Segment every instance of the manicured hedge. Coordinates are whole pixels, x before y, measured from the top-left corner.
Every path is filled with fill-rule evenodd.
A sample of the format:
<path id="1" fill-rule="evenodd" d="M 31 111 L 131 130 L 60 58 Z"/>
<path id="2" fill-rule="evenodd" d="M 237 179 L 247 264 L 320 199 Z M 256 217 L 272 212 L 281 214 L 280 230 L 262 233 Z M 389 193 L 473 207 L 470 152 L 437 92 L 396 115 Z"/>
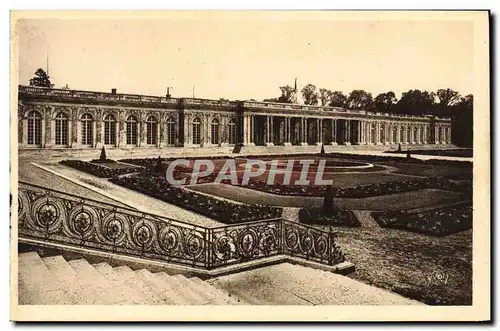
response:
<path id="1" fill-rule="evenodd" d="M 76 160 L 63 160 L 59 162 L 59 163 L 76 169 L 80 171 L 85 172 L 98 177 L 105 178 L 109 178 L 126 174 L 134 173 L 139 171 L 143 169 L 133 167 L 129 168 L 117 168 L 113 169 L 102 166 L 98 164 L 84 161 Z"/>
<path id="2" fill-rule="evenodd" d="M 339 226 L 360 227 L 361 225 L 359 221 L 352 211 L 348 210 L 333 210 L 330 215 L 325 215 L 322 208 L 302 208 L 299 212 L 299 219 L 300 223 L 312 225 L 326 225 Z"/>
<path id="3" fill-rule="evenodd" d="M 228 224 L 275 218 L 281 217 L 282 212 L 282 208 L 260 205 L 255 205 L 239 204 L 216 198 L 169 185 L 164 178 L 155 176 L 149 174 L 126 177 L 116 177 L 109 180 L 114 183 L 164 201 L 206 216 L 224 223 Z"/>
<path id="4" fill-rule="evenodd" d="M 434 236 L 443 236 L 455 233 L 472 228 L 472 207 L 469 205 L 460 205 L 462 206 L 450 207 L 424 212 L 417 213 L 399 212 L 372 212 L 371 214 L 378 224 L 383 227 L 399 229 L 428 234 Z"/>

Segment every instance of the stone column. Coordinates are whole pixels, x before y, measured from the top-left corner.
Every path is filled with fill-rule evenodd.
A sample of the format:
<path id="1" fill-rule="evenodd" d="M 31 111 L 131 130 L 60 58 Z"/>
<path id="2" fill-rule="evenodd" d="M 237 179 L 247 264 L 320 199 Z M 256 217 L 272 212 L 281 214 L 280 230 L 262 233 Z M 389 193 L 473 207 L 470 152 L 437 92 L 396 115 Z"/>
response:
<path id="1" fill-rule="evenodd" d="M 306 146 L 308 145 L 307 141 L 306 130 L 307 119 L 305 118 L 300 118 L 300 145 L 302 146 Z"/>
<path id="2" fill-rule="evenodd" d="M 333 119 L 331 119 L 331 131 L 332 139 L 331 145 L 337 145 L 337 120 Z"/>
<path id="3" fill-rule="evenodd" d="M 249 130 L 249 145 L 254 145 L 254 115 L 250 115 Z"/>
<path id="4" fill-rule="evenodd" d="M 361 121 L 361 140 L 362 144 L 367 144 L 366 129 L 366 123 L 365 121 Z"/>
<path id="5" fill-rule="evenodd" d="M 345 136 L 344 134 L 345 143 L 343 144 L 347 145 L 351 145 L 350 138 L 351 140 L 351 135 L 350 120 L 345 120 Z"/>
<path id="6" fill-rule="evenodd" d="M 285 124 L 285 140 L 284 145 L 287 146 L 291 146 L 291 119 L 290 117 L 286 117 L 284 118 Z"/>

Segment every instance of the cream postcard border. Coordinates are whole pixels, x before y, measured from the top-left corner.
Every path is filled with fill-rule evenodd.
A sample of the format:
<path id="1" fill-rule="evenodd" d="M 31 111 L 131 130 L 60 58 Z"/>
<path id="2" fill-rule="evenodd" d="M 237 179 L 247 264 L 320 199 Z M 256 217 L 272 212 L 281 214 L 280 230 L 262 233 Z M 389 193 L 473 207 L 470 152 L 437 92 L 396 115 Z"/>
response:
<path id="1" fill-rule="evenodd" d="M 13 195 L 11 226 L 11 264 L 10 268 L 11 310 L 10 319 L 17 321 L 235 321 L 477 321 L 490 320 L 490 152 L 489 13 L 485 11 L 294 11 L 21 11 L 11 11 L 11 124 L 11 191 Z M 474 26 L 474 64 L 473 83 L 474 106 L 473 237 L 473 306 L 256 306 L 77 306 L 17 306 L 17 212 L 17 128 L 16 121 L 17 117 L 18 53 L 15 25 L 18 20 L 31 18 L 45 19 L 166 19 L 177 20 L 209 18 L 220 20 L 346 20 L 352 21 L 411 20 L 471 21 Z"/>

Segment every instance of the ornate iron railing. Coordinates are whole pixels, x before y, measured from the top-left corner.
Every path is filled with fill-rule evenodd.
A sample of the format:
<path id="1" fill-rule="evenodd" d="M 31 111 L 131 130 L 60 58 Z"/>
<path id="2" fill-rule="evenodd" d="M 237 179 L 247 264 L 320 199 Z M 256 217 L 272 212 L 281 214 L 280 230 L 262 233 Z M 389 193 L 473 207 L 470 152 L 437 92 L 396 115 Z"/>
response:
<path id="1" fill-rule="evenodd" d="M 185 265 L 207 269 L 212 269 L 278 255 L 288 255 L 329 265 L 334 265 L 344 261 L 344 256 L 335 242 L 334 233 L 325 231 L 282 219 L 274 219 L 242 223 L 212 228 L 197 226 L 160 216 L 110 204 L 26 183 L 19 183 L 18 198 L 18 221 L 19 237 L 46 241 L 52 243 L 74 246 Z"/>

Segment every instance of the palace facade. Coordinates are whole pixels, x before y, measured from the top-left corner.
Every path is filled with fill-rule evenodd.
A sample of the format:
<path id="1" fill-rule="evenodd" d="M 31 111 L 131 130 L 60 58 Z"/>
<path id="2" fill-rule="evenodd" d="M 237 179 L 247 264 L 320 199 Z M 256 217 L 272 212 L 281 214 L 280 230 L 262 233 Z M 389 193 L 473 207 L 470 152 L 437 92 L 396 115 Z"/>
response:
<path id="1" fill-rule="evenodd" d="M 388 145 L 409 144 L 451 144 L 451 119 L 432 116 L 416 116 L 389 114 L 339 108 L 251 101 L 232 101 L 165 97 L 125 94 L 120 94 L 114 89 L 109 93 L 47 88 L 28 86 L 19 86 L 18 99 L 18 149 L 96 149 L 104 145 L 108 148 L 149 148 L 225 146 L 240 145 L 246 146 L 299 145 Z"/>

